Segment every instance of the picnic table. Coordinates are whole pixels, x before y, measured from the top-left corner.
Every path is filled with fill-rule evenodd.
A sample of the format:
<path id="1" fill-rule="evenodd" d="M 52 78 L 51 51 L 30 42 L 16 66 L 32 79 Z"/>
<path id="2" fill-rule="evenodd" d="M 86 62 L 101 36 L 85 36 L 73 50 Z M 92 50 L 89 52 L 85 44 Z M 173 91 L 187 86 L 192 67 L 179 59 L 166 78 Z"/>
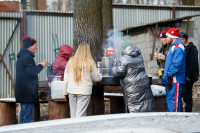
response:
<path id="1" fill-rule="evenodd" d="M 111 114 L 120 113 L 124 113 L 124 108 L 123 95 L 120 93 L 104 93 L 104 86 L 120 86 L 120 83 L 118 78 L 110 77 L 104 77 L 101 82 L 97 83 L 94 83 L 90 102 L 87 110 L 87 114 L 88 116 L 93 115 L 99 115 L 104 114 L 104 97 L 106 97 L 110 99 L 110 110 Z M 34 121 L 39 121 L 40 119 L 40 103 L 48 103 L 49 105 L 49 119 L 51 120 L 55 119 L 68 118 L 70 117 L 69 102 L 68 102 L 63 98 L 56 98 L 58 99 L 53 99 L 39 100 L 39 103 L 34 105 L 34 113 L 35 111 L 34 117 Z M 2 98 L 4 99 L 0 99 L 0 125 L 4 125 L 15 124 L 17 123 L 16 118 L 16 102 L 15 98 Z M 154 97 L 156 105 L 156 107 L 155 111 L 158 112 L 166 111 L 166 107 L 165 96 L 161 96 L 159 97 Z M 42 88 L 47 87 L 44 85 L 38 84 Z M 46 84 L 46 80 L 44 83 Z"/>

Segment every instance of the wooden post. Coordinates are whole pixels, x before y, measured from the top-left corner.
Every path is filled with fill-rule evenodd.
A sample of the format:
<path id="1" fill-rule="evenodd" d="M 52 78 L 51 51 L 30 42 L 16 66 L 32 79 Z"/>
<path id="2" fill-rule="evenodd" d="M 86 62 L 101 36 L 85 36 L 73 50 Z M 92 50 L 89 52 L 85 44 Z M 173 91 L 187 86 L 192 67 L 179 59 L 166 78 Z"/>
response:
<path id="1" fill-rule="evenodd" d="M 173 14 L 172 15 L 174 16 L 172 16 L 174 20 L 176 17 L 176 11 L 174 6 L 173 8 Z"/>
<path id="2" fill-rule="evenodd" d="M 70 115 L 69 102 L 65 101 L 49 101 L 49 120 L 57 119 L 70 118 Z"/>
<path id="3" fill-rule="evenodd" d="M 23 45 L 23 38 L 22 40 L 23 36 L 26 36 L 27 34 L 27 13 L 25 10 L 23 13 L 23 16 L 20 22 L 20 49 Z"/>
<path id="4" fill-rule="evenodd" d="M 15 124 L 17 123 L 16 118 L 16 103 L 14 102 L 10 102 L 8 103 L 0 103 L 0 126 L 5 125 Z"/>
<path id="5" fill-rule="evenodd" d="M 151 60 L 153 60 L 154 53 L 156 40 L 156 37 L 158 25 L 157 23 L 155 26 L 154 38 L 152 51 Z"/>
<path id="6" fill-rule="evenodd" d="M 154 110 L 151 112 L 167 112 L 167 105 L 166 100 L 166 96 L 162 96 L 158 97 L 154 97 L 155 105 L 156 106 Z"/>
<path id="7" fill-rule="evenodd" d="M 90 102 L 88 106 L 86 115 L 89 116 L 94 115 L 94 101 L 93 103 L 94 99 L 92 94 L 91 97 Z"/>
<path id="8" fill-rule="evenodd" d="M 186 33 L 187 35 L 188 33 L 190 21 L 190 18 L 188 16 L 187 20 Z"/>
<path id="9" fill-rule="evenodd" d="M 34 123 L 36 121 L 40 121 L 40 104 L 38 103 L 34 103 Z"/>
<path id="10" fill-rule="evenodd" d="M 110 97 L 110 110 L 111 114 L 121 113 L 125 113 L 125 107 L 123 99 L 123 95 L 122 97 L 118 97 L 112 96 L 114 97 Z"/>
<path id="11" fill-rule="evenodd" d="M 95 86 L 94 85 L 92 94 L 93 100 L 93 106 L 94 114 L 92 115 L 99 115 L 104 114 L 104 87 L 102 86 Z"/>

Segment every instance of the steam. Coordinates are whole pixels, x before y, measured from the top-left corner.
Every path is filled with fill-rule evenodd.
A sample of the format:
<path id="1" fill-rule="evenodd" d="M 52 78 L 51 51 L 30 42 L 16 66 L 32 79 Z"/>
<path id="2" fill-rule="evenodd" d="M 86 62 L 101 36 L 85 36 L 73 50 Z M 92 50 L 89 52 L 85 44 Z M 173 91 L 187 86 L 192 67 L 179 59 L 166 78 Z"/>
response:
<path id="1" fill-rule="evenodd" d="M 102 47 L 102 49 L 106 48 L 111 47 L 115 50 L 115 55 L 117 60 L 117 62 L 121 55 L 121 46 L 120 44 L 123 38 L 123 33 L 118 31 L 119 30 L 113 29 L 112 30 L 108 30 L 107 35 L 107 41 L 106 39 L 107 44 L 104 44 Z"/>
<path id="2" fill-rule="evenodd" d="M 123 4 L 126 4 L 127 2 L 127 0 L 122 0 Z"/>

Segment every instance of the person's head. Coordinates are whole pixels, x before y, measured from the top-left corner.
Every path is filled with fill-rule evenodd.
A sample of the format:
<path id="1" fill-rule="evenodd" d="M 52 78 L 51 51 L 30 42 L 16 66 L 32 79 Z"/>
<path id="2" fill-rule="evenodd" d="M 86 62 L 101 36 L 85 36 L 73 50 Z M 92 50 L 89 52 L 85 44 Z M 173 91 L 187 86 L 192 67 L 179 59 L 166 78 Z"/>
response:
<path id="1" fill-rule="evenodd" d="M 133 44 L 131 40 L 131 38 L 128 34 L 127 36 L 124 36 L 122 41 L 121 44 L 121 49 L 125 49 L 127 47 L 132 45 Z"/>
<path id="2" fill-rule="evenodd" d="M 180 40 L 181 39 L 184 44 L 186 44 L 188 41 L 188 35 L 184 32 L 180 32 L 179 35 Z"/>
<path id="3" fill-rule="evenodd" d="M 74 51 L 74 50 L 71 46 L 67 45 L 62 45 L 59 50 L 58 56 L 61 56 L 65 58 L 66 59 L 68 59 L 73 55 Z"/>
<path id="4" fill-rule="evenodd" d="M 163 30 L 160 35 L 160 40 L 162 43 L 162 45 L 166 45 L 167 43 L 167 39 L 165 38 L 167 38 L 166 34 L 168 30 L 168 29 L 164 30 Z"/>
<path id="5" fill-rule="evenodd" d="M 37 41 L 34 39 L 30 37 L 24 36 L 23 39 L 23 47 L 29 50 L 33 53 L 35 54 L 38 48 L 37 45 Z"/>
<path id="6" fill-rule="evenodd" d="M 174 28 L 172 28 L 168 30 L 166 34 L 167 38 L 167 44 L 170 45 L 178 38 L 179 38 L 179 33 L 180 29 Z"/>
<path id="7" fill-rule="evenodd" d="M 94 65 L 95 65 L 95 63 L 93 59 L 91 54 L 90 47 L 89 45 L 83 42 L 78 46 L 78 48 L 74 56 L 70 59 L 69 64 L 68 62 L 69 69 L 73 70 L 74 76 L 74 80 L 75 80 L 77 84 L 81 81 L 81 78 L 82 74 L 90 74 L 90 70 L 92 66 Z M 92 65 L 91 67 L 91 63 Z"/>

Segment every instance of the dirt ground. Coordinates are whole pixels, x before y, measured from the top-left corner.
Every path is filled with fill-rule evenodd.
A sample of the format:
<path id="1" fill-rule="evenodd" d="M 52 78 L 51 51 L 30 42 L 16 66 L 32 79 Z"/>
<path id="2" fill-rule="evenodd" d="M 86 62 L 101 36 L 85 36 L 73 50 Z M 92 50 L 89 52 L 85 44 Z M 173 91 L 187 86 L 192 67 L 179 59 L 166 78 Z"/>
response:
<path id="1" fill-rule="evenodd" d="M 193 87 L 193 112 L 200 112 L 200 80 L 196 82 Z M 49 119 L 48 108 L 48 103 L 41 103 L 40 106 L 40 117 L 41 121 L 44 121 Z M 109 93 L 113 92 L 111 93 L 120 93 L 121 91 L 121 87 L 106 87 L 105 90 L 105 92 Z M 104 98 L 105 108 L 104 113 L 106 114 L 110 114 L 110 103 L 109 98 Z M 17 118 L 18 120 L 19 110 L 19 106 L 17 105 L 18 106 L 17 109 Z"/>

